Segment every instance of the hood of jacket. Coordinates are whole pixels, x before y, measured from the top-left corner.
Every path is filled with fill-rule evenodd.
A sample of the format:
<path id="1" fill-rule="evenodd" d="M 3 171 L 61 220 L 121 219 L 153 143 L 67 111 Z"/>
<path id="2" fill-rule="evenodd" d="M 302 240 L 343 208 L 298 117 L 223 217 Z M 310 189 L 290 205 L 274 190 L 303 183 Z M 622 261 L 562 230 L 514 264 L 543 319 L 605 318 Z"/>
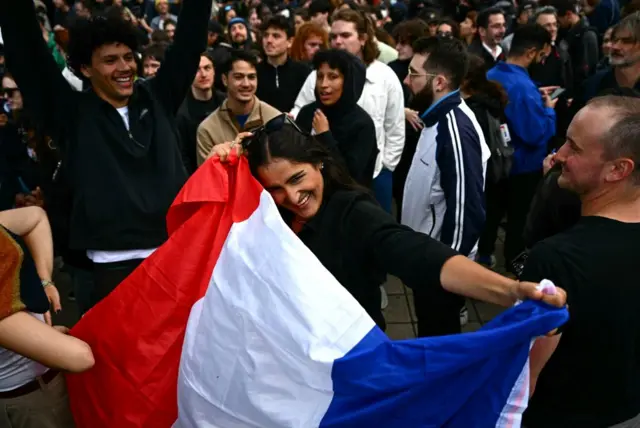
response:
<path id="1" fill-rule="evenodd" d="M 339 115 L 345 115 L 356 106 L 362 94 L 366 80 L 366 67 L 360 59 L 353 55 L 343 50 L 332 49 L 326 52 L 320 57 L 328 60 L 320 63 L 314 61 L 316 71 L 322 63 L 329 63 L 330 68 L 336 68 L 341 71 L 344 77 L 344 83 L 341 97 L 334 105 L 328 106 L 323 105 L 316 89 L 316 101 L 318 106 L 327 116 L 331 120 L 330 116 L 335 118 Z"/>

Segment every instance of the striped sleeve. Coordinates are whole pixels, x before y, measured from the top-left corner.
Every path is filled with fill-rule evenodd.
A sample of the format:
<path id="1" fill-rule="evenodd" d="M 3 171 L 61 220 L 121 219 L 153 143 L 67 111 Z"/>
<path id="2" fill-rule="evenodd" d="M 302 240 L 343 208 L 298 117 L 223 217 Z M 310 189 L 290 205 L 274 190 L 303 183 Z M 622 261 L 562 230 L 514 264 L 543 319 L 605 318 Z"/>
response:
<path id="1" fill-rule="evenodd" d="M 446 119 L 439 121 L 436 141 L 437 145 L 436 158 L 440 173 L 440 184 L 444 193 L 446 204 L 440 239 L 444 243 L 463 254 L 468 255 L 473 249 L 480 236 L 485 221 L 484 182 L 480 139 L 473 125 L 467 116 L 455 108 L 446 115 Z"/>

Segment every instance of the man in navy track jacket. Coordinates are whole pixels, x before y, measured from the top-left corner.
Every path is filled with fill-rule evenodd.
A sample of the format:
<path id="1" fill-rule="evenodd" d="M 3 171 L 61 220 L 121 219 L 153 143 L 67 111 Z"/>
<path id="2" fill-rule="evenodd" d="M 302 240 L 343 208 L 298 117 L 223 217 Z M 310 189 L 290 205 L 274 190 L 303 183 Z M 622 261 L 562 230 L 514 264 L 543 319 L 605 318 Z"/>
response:
<path id="1" fill-rule="evenodd" d="M 454 39 L 424 38 L 416 41 L 413 46 L 414 54 L 405 83 L 414 91 L 424 124 L 405 184 L 402 211 L 402 223 L 417 231 L 425 233 L 473 259 L 485 220 L 484 187 L 487 161 L 491 155 L 481 129 L 473 113 L 461 97 L 459 89 L 468 67 L 468 55 L 462 43 Z M 463 299 L 443 291 L 425 293 L 414 290 L 414 294 L 419 336 L 430 336 L 460 333 L 460 310 L 464 304 Z"/>

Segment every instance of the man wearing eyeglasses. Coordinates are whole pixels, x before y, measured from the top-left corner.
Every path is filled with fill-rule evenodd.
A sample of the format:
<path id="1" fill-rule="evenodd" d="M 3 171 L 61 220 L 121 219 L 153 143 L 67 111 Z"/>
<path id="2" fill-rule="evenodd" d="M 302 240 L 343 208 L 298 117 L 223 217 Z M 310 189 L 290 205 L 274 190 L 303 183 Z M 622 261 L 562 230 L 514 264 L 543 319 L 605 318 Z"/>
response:
<path id="1" fill-rule="evenodd" d="M 414 94 L 414 104 L 424 124 L 405 184 L 401 219 L 402 223 L 417 231 L 427 234 L 466 256 L 474 257 L 478 241 L 485 222 L 484 189 L 486 167 L 490 152 L 481 129 L 473 113 L 461 97 L 459 89 L 468 67 L 468 56 L 466 48 L 459 39 L 437 37 L 418 39 L 413 46 L 414 53 L 405 83 L 409 86 Z M 413 290 L 419 336 L 435 336 L 460 333 L 464 314 L 464 299 L 442 290 L 428 291 Z"/>

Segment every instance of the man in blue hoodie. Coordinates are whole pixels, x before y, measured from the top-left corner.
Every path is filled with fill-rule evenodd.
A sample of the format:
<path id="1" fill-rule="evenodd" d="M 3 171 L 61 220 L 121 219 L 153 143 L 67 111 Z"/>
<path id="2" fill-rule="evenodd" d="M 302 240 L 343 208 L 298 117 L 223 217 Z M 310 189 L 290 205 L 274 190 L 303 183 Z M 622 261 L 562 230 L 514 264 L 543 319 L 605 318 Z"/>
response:
<path id="1" fill-rule="evenodd" d="M 556 115 L 554 109 L 557 100 L 550 99 L 548 91 L 538 88 L 529 76 L 528 69 L 532 64 L 540 63 L 551 51 L 551 34 L 537 23 L 520 27 L 515 31 L 510 51 L 506 62 L 500 62 L 488 72 L 488 79 L 498 81 L 507 91 L 509 102 L 505 110 L 509 135 L 504 135 L 514 148 L 513 164 L 508 189 L 507 215 L 508 219 L 505 247 L 505 261 L 508 268 L 515 257 L 524 250 L 523 231 L 530 204 L 542 174 L 542 162 L 547 154 L 547 143 L 556 133 Z"/>

